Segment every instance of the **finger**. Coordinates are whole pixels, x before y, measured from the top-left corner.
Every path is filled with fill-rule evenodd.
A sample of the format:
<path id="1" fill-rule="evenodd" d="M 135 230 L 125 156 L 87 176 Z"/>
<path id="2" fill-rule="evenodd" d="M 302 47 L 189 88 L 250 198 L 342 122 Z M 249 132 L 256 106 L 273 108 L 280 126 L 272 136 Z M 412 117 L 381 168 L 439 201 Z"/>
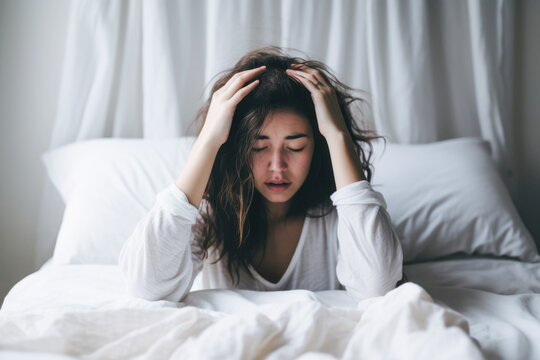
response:
<path id="1" fill-rule="evenodd" d="M 326 85 L 325 82 L 320 79 L 320 77 L 312 73 L 306 72 L 307 71 L 295 70 L 289 69 L 291 72 L 308 80 L 314 85 L 320 83 L 324 85 Z"/>
<path id="2" fill-rule="evenodd" d="M 305 65 L 301 64 L 291 64 L 291 69 L 299 71 L 304 71 L 309 73 L 313 73 L 317 71 L 316 70 L 309 67 Z"/>
<path id="3" fill-rule="evenodd" d="M 303 76 L 297 73 L 295 73 L 291 71 L 287 71 L 287 74 L 301 82 L 308 90 L 312 93 L 319 91 L 319 89 L 309 80 Z"/>
<path id="4" fill-rule="evenodd" d="M 226 87 L 224 91 L 224 95 L 226 99 L 230 99 L 249 81 L 255 77 L 259 75 L 265 70 L 266 70 L 266 66 L 262 66 L 257 68 L 246 70 L 239 73 L 236 77 L 234 76 L 227 82 Z"/>
<path id="5" fill-rule="evenodd" d="M 311 68 L 302 64 L 291 64 L 292 70 L 298 71 L 302 71 L 310 74 L 315 77 L 314 82 L 315 85 L 319 82 L 326 86 L 328 86 L 328 84 L 325 76 L 321 74 L 318 70 Z"/>
<path id="6" fill-rule="evenodd" d="M 264 65 L 259 67 L 238 72 L 233 75 L 226 84 L 228 90 L 236 87 L 233 92 L 230 96 L 233 96 L 243 85 L 254 77 L 258 75 L 263 71 L 266 70 L 266 66 Z"/>
<path id="7" fill-rule="evenodd" d="M 235 104 L 237 104 L 250 92 L 259 84 L 259 80 L 258 79 L 245 86 L 238 91 L 231 97 L 231 101 Z"/>
<path id="8" fill-rule="evenodd" d="M 254 72 L 258 70 L 267 67 L 264 65 L 259 67 L 245 70 L 237 72 L 229 79 L 229 83 L 230 81 L 231 83 L 235 80 L 232 79 L 236 79 L 240 76 L 244 74 Z"/>
<path id="9" fill-rule="evenodd" d="M 301 79 L 303 84 L 311 91 L 318 91 L 321 89 L 316 86 L 315 85 L 318 81 L 316 77 L 312 74 L 305 73 L 305 72 L 288 69 L 287 73 L 294 76 L 300 80 Z"/>
<path id="10" fill-rule="evenodd" d="M 305 78 L 301 75 L 301 72 L 298 72 L 291 69 L 287 69 L 286 72 L 288 75 L 295 79 L 300 80 Z"/>

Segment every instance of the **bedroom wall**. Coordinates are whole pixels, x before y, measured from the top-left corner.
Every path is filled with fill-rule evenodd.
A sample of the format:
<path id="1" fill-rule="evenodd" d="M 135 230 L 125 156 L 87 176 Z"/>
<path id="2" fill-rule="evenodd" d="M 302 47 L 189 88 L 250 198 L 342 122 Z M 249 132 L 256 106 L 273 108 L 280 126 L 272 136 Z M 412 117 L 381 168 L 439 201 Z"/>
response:
<path id="1" fill-rule="evenodd" d="M 45 171 L 39 160 L 39 154 L 48 148 L 55 114 L 66 34 L 69 5 L 69 0 L 42 1 L 38 0 L 1 0 L 0 5 L 0 205 L 0 300 L 2 302 L 9 289 L 22 278 L 34 271 L 34 247 L 37 239 L 36 230 L 41 193 L 45 177 Z"/>
<path id="2" fill-rule="evenodd" d="M 38 157 L 48 146 L 54 120 L 66 35 L 69 0 L 42 1 L 38 0 L 2 0 L 0 6 L 0 204 L 0 302 L 16 282 L 36 270 L 33 265 L 38 209 L 45 173 Z M 540 2 L 533 0 L 516 1 L 516 31 L 515 128 L 515 139 L 519 161 L 517 174 L 520 186 L 516 205 L 526 225 L 540 245 L 540 225 L 537 207 L 540 202 L 540 158 L 536 138 L 540 132 L 540 103 L 537 98 L 540 91 L 540 44 L 537 40 L 540 33 Z"/>

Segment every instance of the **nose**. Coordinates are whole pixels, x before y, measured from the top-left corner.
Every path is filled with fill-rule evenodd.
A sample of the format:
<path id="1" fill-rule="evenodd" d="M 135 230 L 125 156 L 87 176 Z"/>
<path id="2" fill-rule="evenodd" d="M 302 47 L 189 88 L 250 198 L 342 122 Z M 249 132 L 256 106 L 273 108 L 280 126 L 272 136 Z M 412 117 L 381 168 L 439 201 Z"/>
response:
<path id="1" fill-rule="evenodd" d="M 274 171 L 282 171 L 286 169 L 287 167 L 287 163 L 284 155 L 281 150 L 282 149 L 275 149 L 272 153 L 269 162 L 269 170 Z"/>

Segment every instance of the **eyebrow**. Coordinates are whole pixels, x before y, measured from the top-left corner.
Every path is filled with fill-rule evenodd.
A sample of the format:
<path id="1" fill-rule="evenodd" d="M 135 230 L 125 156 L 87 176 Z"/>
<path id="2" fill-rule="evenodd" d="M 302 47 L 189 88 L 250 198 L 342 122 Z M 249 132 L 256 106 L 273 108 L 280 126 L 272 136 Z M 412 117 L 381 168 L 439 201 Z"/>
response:
<path id="1" fill-rule="evenodd" d="M 297 133 L 297 134 L 286 136 L 285 139 L 288 140 L 295 139 L 303 137 L 307 137 L 307 134 L 301 133 Z M 259 135 L 255 137 L 257 138 L 255 139 L 260 140 L 269 139 L 269 137 L 265 135 Z"/>

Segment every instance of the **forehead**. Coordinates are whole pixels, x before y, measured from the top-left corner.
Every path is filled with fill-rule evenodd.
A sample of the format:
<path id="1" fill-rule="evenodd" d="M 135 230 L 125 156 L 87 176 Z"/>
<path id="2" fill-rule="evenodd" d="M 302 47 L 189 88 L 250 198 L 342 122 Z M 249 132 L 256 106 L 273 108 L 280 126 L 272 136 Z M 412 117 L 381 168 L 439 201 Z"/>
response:
<path id="1" fill-rule="evenodd" d="M 294 112 L 287 110 L 274 110 L 267 115 L 261 129 L 261 134 L 267 135 L 267 133 L 283 133 L 298 132 L 311 133 L 311 126 L 307 118 Z"/>

